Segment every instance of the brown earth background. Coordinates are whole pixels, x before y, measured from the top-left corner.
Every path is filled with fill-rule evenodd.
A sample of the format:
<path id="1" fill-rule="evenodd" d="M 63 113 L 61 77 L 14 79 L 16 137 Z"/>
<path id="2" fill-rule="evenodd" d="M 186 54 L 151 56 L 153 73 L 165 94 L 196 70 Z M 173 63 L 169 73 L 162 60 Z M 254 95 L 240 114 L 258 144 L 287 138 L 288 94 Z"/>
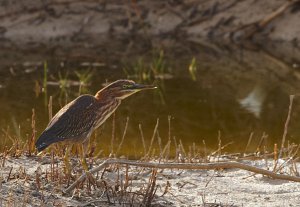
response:
<path id="1" fill-rule="evenodd" d="M 39 53 L 64 54 L 71 56 L 85 56 L 104 55 L 116 53 L 126 54 L 131 51 L 146 51 L 155 46 L 170 48 L 181 46 L 192 48 L 198 44 L 214 48 L 213 43 L 221 47 L 229 47 L 233 50 L 240 48 L 245 48 L 249 50 L 263 50 L 286 63 L 294 64 L 299 62 L 299 47 L 298 42 L 300 31 L 300 2 L 283 0 L 260 1 L 256 0 L 191 0 L 183 1 L 179 0 L 161 1 L 157 0 L 151 1 L 119 1 L 115 0 L 109 1 L 93 0 L 81 1 L 71 0 L 51 1 L 37 0 L 28 1 L 20 0 L 10 1 L 1 1 L 0 10 L 0 57 L 7 59 L 10 50 L 27 51 L 39 51 Z M 89 49 L 89 54 L 85 53 L 84 48 Z M 90 48 L 94 48 L 94 54 L 90 53 Z"/>

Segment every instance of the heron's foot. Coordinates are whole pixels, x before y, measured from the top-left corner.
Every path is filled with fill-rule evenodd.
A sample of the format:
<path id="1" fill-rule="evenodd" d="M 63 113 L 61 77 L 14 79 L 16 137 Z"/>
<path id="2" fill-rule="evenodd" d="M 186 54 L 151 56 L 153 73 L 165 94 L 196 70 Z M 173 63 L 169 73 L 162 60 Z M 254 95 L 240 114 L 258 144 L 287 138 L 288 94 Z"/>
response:
<path id="1" fill-rule="evenodd" d="M 85 158 L 84 156 L 82 159 L 81 157 L 81 165 L 84 171 L 88 171 L 93 168 L 93 165 L 90 160 Z"/>
<path id="2" fill-rule="evenodd" d="M 96 180 L 92 173 L 89 172 L 88 164 L 87 163 L 86 158 L 82 158 L 81 162 L 82 164 L 82 166 L 86 175 L 86 179 L 93 185 L 97 184 L 96 183 Z"/>
<path id="3" fill-rule="evenodd" d="M 87 181 L 90 182 L 91 185 L 96 185 L 96 179 L 93 175 L 93 174 L 88 171 L 85 171 Z"/>
<path id="4" fill-rule="evenodd" d="M 88 172 L 89 170 L 88 164 L 86 160 L 86 158 L 82 158 L 81 161 L 82 166 L 85 172 Z"/>

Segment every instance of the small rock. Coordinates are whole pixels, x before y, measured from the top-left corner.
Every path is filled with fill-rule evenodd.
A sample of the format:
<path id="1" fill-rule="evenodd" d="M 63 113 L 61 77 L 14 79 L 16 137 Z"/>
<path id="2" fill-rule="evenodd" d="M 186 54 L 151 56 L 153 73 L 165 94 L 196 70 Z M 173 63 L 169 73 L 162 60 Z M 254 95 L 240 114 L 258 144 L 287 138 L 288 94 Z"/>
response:
<path id="1" fill-rule="evenodd" d="M 37 191 L 34 191 L 30 194 L 34 197 L 42 197 L 42 194 L 41 193 Z"/>

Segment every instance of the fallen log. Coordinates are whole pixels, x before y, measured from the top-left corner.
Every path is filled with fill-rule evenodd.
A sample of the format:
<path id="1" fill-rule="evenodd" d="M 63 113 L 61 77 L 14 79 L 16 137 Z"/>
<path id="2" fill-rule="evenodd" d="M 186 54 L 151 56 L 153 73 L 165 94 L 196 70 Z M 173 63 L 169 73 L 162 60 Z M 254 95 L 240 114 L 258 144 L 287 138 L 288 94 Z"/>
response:
<path id="1" fill-rule="evenodd" d="M 206 163 L 164 163 L 144 162 L 128 160 L 120 159 L 108 159 L 104 161 L 98 166 L 92 169 L 86 173 L 82 174 L 73 184 L 63 191 L 63 193 L 67 194 L 74 190 L 76 186 L 87 178 L 91 174 L 98 172 L 107 167 L 114 164 L 123 165 L 129 165 L 133 166 L 142 167 L 161 169 L 176 169 L 197 170 L 201 170 L 224 169 L 240 169 L 249 171 L 255 173 L 264 175 L 274 179 L 286 180 L 289 181 L 300 182 L 300 177 L 298 176 L 285 175 L 276 173 L 263 169 L 249 165 L 237 162 L 228 162 Z"/>

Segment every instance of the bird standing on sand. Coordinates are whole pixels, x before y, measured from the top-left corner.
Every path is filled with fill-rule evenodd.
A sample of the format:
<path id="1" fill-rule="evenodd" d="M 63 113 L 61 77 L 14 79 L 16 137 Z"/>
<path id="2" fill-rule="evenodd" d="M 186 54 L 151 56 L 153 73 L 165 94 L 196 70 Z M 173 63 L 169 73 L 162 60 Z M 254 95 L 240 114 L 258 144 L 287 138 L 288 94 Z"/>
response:
<path id="1" fill-rule="evenodd" d="M 88 141 L 93 131 L 105 122 L 105 120 L 111 116 L 121 103 L 122 100 L 135 93 L 142 90 L 157 88 L 154 86 L 137 84 L 133 81 L 129 80 L 117 80 L 97 92 L 95 96 L 89 95 L 82 95 L 65 106 L 54 116 L 38 139 L 35 145 L 39 152 L 43 150 L 52 144 L 63 141 L 74 143 L 82 143 L 82 150 L 83 156 L 85 156 Z M 86 165 L 85 158 L 83 163 Z"/>

